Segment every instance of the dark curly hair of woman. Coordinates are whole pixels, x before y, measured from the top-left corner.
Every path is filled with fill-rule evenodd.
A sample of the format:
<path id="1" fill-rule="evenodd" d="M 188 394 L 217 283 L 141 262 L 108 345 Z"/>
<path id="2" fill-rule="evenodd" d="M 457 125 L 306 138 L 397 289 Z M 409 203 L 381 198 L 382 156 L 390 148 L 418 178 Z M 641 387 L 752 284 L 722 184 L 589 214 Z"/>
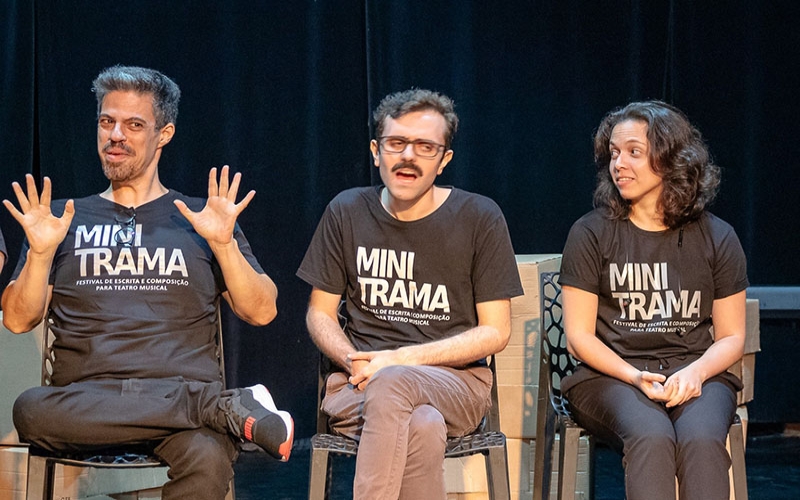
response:
<path id="1" fill-rule="evenodd" d="M 720 181 L 720 168 L 711 162 L 709 153 L 700 133 L 677 108 L 663 102 L 654 100 L 632 103 L 608 113 L 600 124 L 594 138 L 594 153 L 597 170 L 597 183 L 594 193 L 594 206 L 605 211 L 607 217 L 614 219 L 629 218 L 631 202 L 622 198 L 611 176 L 609 169 L 611 157 L 609 146 L 612 131 L 617 124 L 631 120 L 644 122 L 647 126 L 648 153 L 651 169 L 663 179 L 663 190 L 658 201 L 663 224 L 670 228 L 675 228 L 697 219 L 716 197 Z"/>

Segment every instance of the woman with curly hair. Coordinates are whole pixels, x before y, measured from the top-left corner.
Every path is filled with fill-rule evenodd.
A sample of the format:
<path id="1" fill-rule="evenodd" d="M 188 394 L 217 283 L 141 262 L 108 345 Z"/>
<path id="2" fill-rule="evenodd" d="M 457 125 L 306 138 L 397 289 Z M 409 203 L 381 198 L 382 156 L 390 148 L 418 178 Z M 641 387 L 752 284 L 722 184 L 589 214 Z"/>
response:
<path id="1" fill-rule="evenodd" d="M 659 101 L 634 102 L 605 116 L 595 135 L 595 160 L 598 169 L 593 211 L 574 223 L 564 249 L 560 281 L 563 288 L 563 309 L 568 348 L 579 363 L 575 372 L 561 382 L 576 422 L 623 454 L 627 500 L 674 500 L 676 476 L 681 500 L 729 499 L 728 469 L 731 462 L 724 443 L 736 409 L 736 392 L 742 388 L 740 380 L 725 370 L 743 356 L 745 332 L 745 290 L 748 285 L 744 252 L 732 227 L 707 211 L 719 185 L 720 169 L 712 163 L 700 133 L 678 109 Z"/>

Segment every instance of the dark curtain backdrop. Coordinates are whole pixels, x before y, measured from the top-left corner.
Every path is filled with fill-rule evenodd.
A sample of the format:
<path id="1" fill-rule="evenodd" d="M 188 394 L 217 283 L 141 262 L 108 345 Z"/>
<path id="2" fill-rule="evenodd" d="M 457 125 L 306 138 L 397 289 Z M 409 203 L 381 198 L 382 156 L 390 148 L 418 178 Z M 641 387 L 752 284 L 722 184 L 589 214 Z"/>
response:
<path id="1" fill-rule="evenodd" d="M 384 94 L 414 86 L 435 89 L 454 97 L 462 124 L 454 143 L 455 157 L 440 181 L 493 197 L 504 209 L 517 253 L 560 253 L 571 223 L 590 208 L 594 177 L 591 141 L 593 131 L 606 111 L 636 99 L 661 98 L 683 109 L 704 134 L 716 161 L 724 168 L 722 191 L 713 211 L 734 225 L 745 247 L 752 284 L 796 284 L 800 281 L 797 182 L 800 41 L 797 2 L 698 2 L 634 0 L 605 2 L 512 0 L 499 2 L 429 0 L 387 1 L 343 0 L 119 2 L 6 0 L 0 7 L 2 98 L 0 105 L 0 197 L 13 199 L 10 183 L 29 173 L 53 178 L 55 197 L 80 197 L 105 189 L 95 147 L 95 104 L 90 82 L 102 68 L 118 63 L 154 67 L 175 78 L 183 93 L 176 136 L 161 158 L 162 182 L 189 195 L 205 195 L 208 168 L 228 164 L 244 174 L 244 186 L 258 193 L 240 221 L 260 261 L 279 286 L 279 317 L 265 328 L 253 328 L 226 314 L 226 348 L 231 382 L 242 386 L 264 381 L 273 390 L 277 402 L 294 413 L 300 437 L 313 433 L 317 353 L 304 328 L 304 315 L 309 289 L 294 274 L 326 203 L 343 188 L 379 182 L 370 161 L 371 111 Z M 0 220 L 12 256 L 0 279 L 4 286 L 16 260 L 23 234 L 4 208 Z"/>

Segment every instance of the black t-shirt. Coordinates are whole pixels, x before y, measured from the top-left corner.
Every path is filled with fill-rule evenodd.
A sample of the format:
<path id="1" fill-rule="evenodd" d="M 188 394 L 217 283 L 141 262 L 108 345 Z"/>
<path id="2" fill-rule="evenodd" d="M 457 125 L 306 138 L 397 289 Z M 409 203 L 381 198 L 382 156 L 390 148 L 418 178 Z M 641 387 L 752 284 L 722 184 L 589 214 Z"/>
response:
<path id="1" fill-rule="evenodd" d="M 153 378 L 181 376 L 188 379 L 206 381 L 219 380 L 219 370 L 215 352 L 216 304 L 225 286 L 220 269 L 207 242 L 198 234 L 173 204 L 174 199 L 181 199 L 194 211 L 202 210 L 205 199 L 185 197 L 174 190 L 135 209 L 135 238 L 131 247 L 118 245 L 114 236 L 128 216 L 125 208 L 97 195 L 75 200 L 75 215 L 67 235 L 58 249 L 51 268 L 50 284 L 54 286 L 50 309 L 53 323 L 55 363 L 53 382 L 56 386 L 93 378 Z M 234 235 L 244 256 L 257 272 L 263 272 L 237 224 Z M 27 253 L 26 241 L 21 259 L 14 273 L 14 280 L 23 267 Z M 61 215 L 65 200 L 53 202 L 53 212 Z"/>
<path id="2" fill-rule="evenodd" d="M 578 220 L 571 229 L 563 252 L 560 282 L 598 295 L 598 315 L 596 330 L 598 337 L 623 359 L 636 360 L 679 358 L 689 360 L 698 358 L 713 342 L 711 316 L 713 301 L 743 291 L 748 285 L 745 256 L 737 236 L 730 225 L 709 213 L 705 213 L 697 220 L 677 229 L 654 232 L 641 230 L 628 220 L 609 220 L 598 211 L 593 211 Z"/>
<path id="3" fill-rule="evenodd" d="M 456 335 L 477 326 L 476 303 L 514 297 L 523 293 L 505 220 L 499 207 L 488 198 L 454 188 L 445 202 L 434 213 L 415 221 L 399 221 L 386 212 L 381 203 L 379 194 L 382 186 L 352 189 L 342 192 L 328 205 L 297 274 L 301 279 L 326 292 L 344 295 L 349 319 L 346 332 L 357 350 L 395 349 L 400 346 L 423 343 Z"/>

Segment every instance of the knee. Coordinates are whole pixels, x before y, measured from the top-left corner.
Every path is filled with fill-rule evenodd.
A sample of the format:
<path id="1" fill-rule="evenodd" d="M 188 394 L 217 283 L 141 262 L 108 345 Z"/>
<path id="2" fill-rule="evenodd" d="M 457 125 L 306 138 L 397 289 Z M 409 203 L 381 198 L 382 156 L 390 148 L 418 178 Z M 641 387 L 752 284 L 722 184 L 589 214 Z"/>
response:
<path id="1" fill-rule="evenodd" d="M 210 429 L 202 428 L 201 429 L 181 432 L 168 438 L 157 448 L 156 453 L 170 466 L 169 475 L 172 479 L 184 479 L 200 486 L 213 489 L 223 485 L 227 486 L 233 475 L 233 463 L 238 453 L 231 438 Z"/>
<path id="2" fill-rule="evenodd" d="M 35 387 L 27 390 L 20 395 L 15 401 L 13 406 L 12 415 L 14 425 L 19 435 L 26 440 L 37 434 L 37 430 L 47 426 L 47 423 L 43 419 L 48 417 L 48 412 L 41 412 L 42 402 L 41 387 Z"/>
<path id="3" fill-rule="evenodd" d="M 650 428 L 642 429 L 637 433 L 625 440 L 626 453 L 632 450 L 636 450 L 640 453 L 654 454 L 663 453 L 667 455 L 674 455 L 676 447 L 676 439 L 673 429 L 661 429 L 657 428 Z"/>
<path id="4" fill-rule="evenodd" d="M 408 368 L 401 365 L 394 365 L 382 368 L 375 373 L 370 380 L 366 388 L 372 388 L 370 392 L 377 393 L 389 390 L 403 383 L 406 373 L 408 373 Z"/>
<path id="5" fill-rule="evenodd" d="M 438 454 L 443 454 L 446 443 L 447 429 L 444 418 L 438 410 L 429 405 L 423 405 L 413 410 L 409 426 L 409 442 L 411 443 L 417 440 L 421 443 L 427 444 L 433 448 L 440 450 Z"/>

